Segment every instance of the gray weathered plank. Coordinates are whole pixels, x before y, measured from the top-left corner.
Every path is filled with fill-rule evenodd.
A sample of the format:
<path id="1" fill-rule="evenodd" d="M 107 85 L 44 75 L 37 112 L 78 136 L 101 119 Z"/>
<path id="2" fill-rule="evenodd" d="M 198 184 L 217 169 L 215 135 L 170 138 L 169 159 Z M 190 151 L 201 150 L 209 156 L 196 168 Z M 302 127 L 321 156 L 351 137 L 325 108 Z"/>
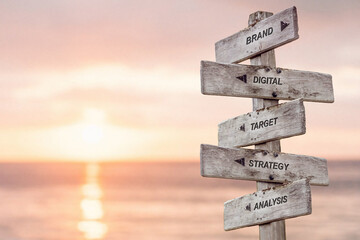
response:
<path id="1" fill-rule="evenodd" d="M 234 179 L 273 182 L 290 182 L 306 178 L 310 180 L 310 184 L 315 185 L 323 185 L 325 186 L 329 184 L 327 165 L 326 159 L 309 156 L 283 153 L 257 149 L 258 150 L 241 148 L 235 149 L 218 147 L 213 145 L 201 144 L 200 158 L 201 162 L 201 176 L 208 177 Z"/>
<path id="2" fill-rule="evenodd" d="M 279 187 L 263 190 L 228 201 L 224 203 L 224 228 L 226 231 L 244 227 L 267 223 L 273 221 L 290 218 L 311 214 L 312 209 L 311 206 L 311 195 L 310 186 L 307 179 L 302 179 Z"/>
<path id="3" fill-rule="evenodd" d="M 332 81 L 332 75 L 307 71 L 302 71 L 279 68 L 273 68 L 266 66 L 243 65 L 237 64 L 224 64 L 208 61 L 201 61 L 201 92 L 206 95 L 232 96 L 237 97 L 262 98 L 284 100 L 291 100 L 301 98 L 305 101 L 334 103 L 334 97 Z"/>
<path id="4" fill-rule="evenodd" d="M 306 130 L 305 125 L 305 111 L 302 98 L 259 110 L 224 121 L 218 125 L 218 145 L 221 147 L 241 147 L 289 137 L 304 134 Z"/>
<path id="5" fill-rule="evenodd" d="M 298 23 L 296 7 L 292 7 L 265 19 L 235 34 L 217 42 L 215 45 L 216 57 L 216 62 L 227 63 L 237 63 L 274 48 L 295 40 L 299 38 L 298 31 Z"/>

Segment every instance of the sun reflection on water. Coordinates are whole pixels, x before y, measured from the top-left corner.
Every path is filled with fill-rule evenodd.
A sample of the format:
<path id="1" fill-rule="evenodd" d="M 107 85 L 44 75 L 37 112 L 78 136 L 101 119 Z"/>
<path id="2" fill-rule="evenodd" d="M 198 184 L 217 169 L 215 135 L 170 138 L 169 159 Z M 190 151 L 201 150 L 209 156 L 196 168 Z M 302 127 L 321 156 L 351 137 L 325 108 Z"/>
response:
<path id="1" fill-rule="evenodd" d="M 99 165 L 95 163 L 91 163 L 86 166 L 86 184 L 83 185 L 81 191 L 82 189 L 83 198 L 80 204 L 83 219 L 78 223 L 78 227 L 79 231 L 83 232 L 85 239 L 90 240 L 99 239 L 103 239 L 107 231 L 107 226 L 102 220 L 104 213 L 101 199 L 103 194 L 100 186 L 98 182 Z"/>

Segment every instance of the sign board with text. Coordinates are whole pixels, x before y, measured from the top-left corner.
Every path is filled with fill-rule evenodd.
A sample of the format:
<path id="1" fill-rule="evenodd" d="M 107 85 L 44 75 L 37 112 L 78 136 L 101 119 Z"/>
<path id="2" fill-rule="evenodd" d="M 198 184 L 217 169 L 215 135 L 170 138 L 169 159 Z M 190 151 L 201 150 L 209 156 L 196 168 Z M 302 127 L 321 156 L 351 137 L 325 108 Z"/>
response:
<path id="1" fill-rule="evenodd" d="M 329 183 L 327 165 L 326 159 L 309 156 L 283 153 L 257 149 L 233 148 L 224 148 L 212 145 L 202 144 L 200 152 L 201 170 L 201 176 L 208 177 L 245 180 L 284 183 L 299 180 L 305 178 L 309 179 L 310 184 L 327 186 Z"/>
<path id="2" fill-rule="evenodd" d="M 218 125 L 218 145 L 221 147 L 238 147 L 247 146 L 294 136 L 304 134 L 306 130 L 305 125 L 305 111 L 302 98 L 292 101 L 259 110 L 233 118 L 223 122 Z"/>
<path id="3" fill-rule="evenodd" d="M 314 72 L 293 70 L 280 68 L 273 68 L 265 66 L 246 65 L 234 64 L 224 64 L 208 61 L 201 61 L 201 90 L 203 94 L 208 95 L 230 96 L 239 97 L 260 98 L 286 100 L 293 100 L 302 97 L 304 101 L 321 102 L 325 102 L 329 103 L 334 102 L 334 95 L 332 81 L 332 75 Z"/>
<path id="4" fill-rule="evenodd" d="M 235 34 L 217 42 L 215 45 L 216 61 L 222 63 L 237 63 L 255 56 L 267 51 L 295 40 L 299 38 L 298 31 L 298 23 L 296 7 L 292 7 L 259 22 L 253 26 L 245 29 Z"/>
<path id="5" fill-rule="evenodd" d="M 311 206 L 311 196 L 310 185 L 306 179 L 302 179 L 279 187 L 263 190 L 228 201 L 224 203 L 224 228 L 226 231 L 244 227 L 267 223 L 274 221 L 311 214 L 312 209 Z"/>

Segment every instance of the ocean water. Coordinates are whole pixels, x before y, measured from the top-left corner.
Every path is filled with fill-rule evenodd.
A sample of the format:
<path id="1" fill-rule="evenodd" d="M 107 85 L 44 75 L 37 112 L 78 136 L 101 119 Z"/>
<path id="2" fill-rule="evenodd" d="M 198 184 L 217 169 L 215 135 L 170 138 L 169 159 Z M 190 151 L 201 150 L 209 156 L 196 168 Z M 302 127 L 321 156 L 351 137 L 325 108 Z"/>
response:
<path id="1" fill-rule="evenodd" d="M 110 239 L 143 240 L 154 239 L 158 240 L 241 239 L 258 239 L 258 227 L 256 226 L 225 232 L 223 228 L 223 203 L 230 199 L 254 192 L 255 182 L 221 179 L 204 178 L 200 176 L 199 163 L 172 163 L 113 163 L 91 164 L 69 163 L 0 163 L 0 239 L 9 240 L 70 240 Z M 286 229 L 287 239 L 299 240 L 308 239 L 334 240 L 347 239 L 360 239 L 360 161 L 329 161 L 330 187 L 312 187 L 312 215 L 286 220 Z"/>

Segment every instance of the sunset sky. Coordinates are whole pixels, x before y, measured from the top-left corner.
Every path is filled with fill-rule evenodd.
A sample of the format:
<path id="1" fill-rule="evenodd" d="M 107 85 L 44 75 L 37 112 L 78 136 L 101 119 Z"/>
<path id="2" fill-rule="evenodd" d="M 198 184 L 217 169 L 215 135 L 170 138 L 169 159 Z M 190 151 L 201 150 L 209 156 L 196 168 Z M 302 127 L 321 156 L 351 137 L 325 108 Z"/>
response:
<path id="1" fill-rule="evenodd" d="M 307 134 L 280 141 L 283 152 L 310 155 L 335 160 L 360 159 L 360 153 L 360 31 L 360 1 L 328 1 L 274 1 L 156 0 L 129 1 L 115 0 L 36 0 L 2 0 L 0 4 L 0 114 L 0 161 L 78 161 L 97 160 L 108 161 L 119 160 L 164 161 L 199 160 L 200 143 L 217 144 L 217 124 L 224 120 L 249 112 L 252 108 L 251 99 L 209 96 L 202 95 L 200 91 L 200 60 L 215 61 L 214 43 L 246 27 L 249 14 L 258 10 L 270 11 L 276 13 L 293 6 L 297 6 L 299 22 L 299 39 L 276 49 L 277 67 L 328 73 L 332 75 L 335 94 L 335 104 L 305 102 Z"/>

